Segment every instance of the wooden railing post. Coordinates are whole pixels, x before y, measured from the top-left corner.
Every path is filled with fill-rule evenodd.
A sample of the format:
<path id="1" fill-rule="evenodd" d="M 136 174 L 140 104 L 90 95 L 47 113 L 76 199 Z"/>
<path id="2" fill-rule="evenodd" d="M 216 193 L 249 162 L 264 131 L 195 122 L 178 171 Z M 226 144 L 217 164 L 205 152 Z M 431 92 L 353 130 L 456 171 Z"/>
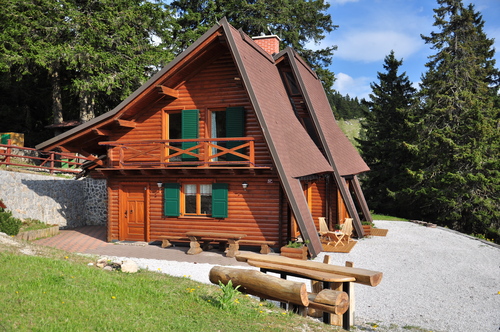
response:
<path id="1" fill-rule="evenodd" d="M 51 175 L 52 174 L 54 173 L 55 163 L 55 153 L 51 151 L 50 154 L 50 167 L 49 171 Z"/>
<path id="2" fill-rule="evenodd" d="M 8 165 L 11 161 L 12 148 L 11 147 L 12 143 L 12 139 L 8 139 L 7 144 L 8 146 L 6 150 L 6 162 Z"/>
<path id="3" fill-rule="evenodd" d="M 254 144 L 254 140 L 250 140 L 249 143 L 250 143 L 249 150 L 249 154 L 250 160 L 251 165 L 255 165 L 255 155 Z"/>

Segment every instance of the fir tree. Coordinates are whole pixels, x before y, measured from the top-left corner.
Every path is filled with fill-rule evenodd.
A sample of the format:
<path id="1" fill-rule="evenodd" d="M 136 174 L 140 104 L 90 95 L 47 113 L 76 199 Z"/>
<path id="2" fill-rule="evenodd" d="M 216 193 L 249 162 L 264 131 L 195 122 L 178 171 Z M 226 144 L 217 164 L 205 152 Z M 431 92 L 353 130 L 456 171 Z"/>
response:
<path id="1" fill-rule="evenodd" d="M 370 96 L 371 101 L 365 101 L 369 108 L 362 122 L 362 134 L 359 140 L 362 156 L 371 169 L 364 178 L 364 191 L 370 207 L 379 212 L 400 215 L 404 212 L 401 208 L 405 205 L 405 201 L 402 197 L 402 191 L 408 183 L 408 177 L 406 171 L 411 154 L 407 148 L 405 142 L 413 140 L 406 124 L 408 117 L 408 111 L 414 100 L 415 90 L 405 73 L 399 74 L 398 70 L 404 61 L 395 59 L 393 50 L 385 59 L 384 65 L 385 73 L 378 72 L 379 83 L 371 83 L 372 92 Z"/>
<path id="2" fill-rule="evenodd" d="M 484 234 L 486 229 L 492 227 L 498 230 L 500 221 L 499 108 L 494 102 L 498 91 L 498 71 L 495 67 L 493 41 L 487 38 L 483 31 L 484 21 L 471 4 L 465 8 L 460 0 L 438 0 L 439 8 L 435 9 L 435 25 L 440 30 L 422 38 L 437 51 L 426 65 L 429 70 L 423 75 L 420 94 L 422 106 L 418 114 L 420 120 L 413 124 L 419 136 L 412 147 L 418 153 L 411 171 L 417 185 L 406 190 L 415 198 L 420 216 L 464 232 Z"/>

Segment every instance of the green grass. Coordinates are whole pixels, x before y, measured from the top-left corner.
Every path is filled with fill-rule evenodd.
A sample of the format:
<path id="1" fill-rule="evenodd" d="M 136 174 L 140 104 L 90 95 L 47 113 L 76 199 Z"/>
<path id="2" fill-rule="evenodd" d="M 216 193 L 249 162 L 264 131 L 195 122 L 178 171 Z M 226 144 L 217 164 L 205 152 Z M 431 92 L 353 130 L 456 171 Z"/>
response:
<path id="1" fill-rule="evenodd" d="M 375 220 L 380 220 L 397 221 L 408 221 L 408 219 L 396 217 L 372 213 L 372 219 Z"/>
<path id="2" fill-rule="evenodd" d="M 288 313 L 267 302 L 263 303 L 242 294 L 238 295 L 236 303 L 224 311 L 216 304 L 221 292 L 218 286 L 199 283 L 187 278 L 172 277 L 158 272 L 144 271 L 134 274 L 128 274 L 120 272 L 108 272 L 87 264 L 96 259 L 77 255 L 71 255 L 61 251 L 36 247 L 37 256 L 27 256 L 18 254 L 15 247 L 10 248 L 0 245 L 0 265 L 2 269 L 0 276 L 0 297 L 2 301 L 2 308 L 0 312 L 0 330 L 33 331 L 233 331 L 244 325 L 244 331 L 338 331 L 338 328 Z"/>
<path id="3" fill-rule="evenodd" d="M 350 141 L 355 147 L 358 147 L 358 143 L 356 142 L 355 138 L 359 138 L 361 127 L 360 120 L 358 119 L 351 119 L 347 120 L 338 120 L 337 122 L 340 128 Z"/>
<path id="4" fill-rule="evenodd" d="M 54 225 L 51 225 L 47 224 L 35 219 L 27 218 L 22 223 L 20 230 L 20 232 L 24 232 L 36 230 L 49 228 L 53 226 Z"/>

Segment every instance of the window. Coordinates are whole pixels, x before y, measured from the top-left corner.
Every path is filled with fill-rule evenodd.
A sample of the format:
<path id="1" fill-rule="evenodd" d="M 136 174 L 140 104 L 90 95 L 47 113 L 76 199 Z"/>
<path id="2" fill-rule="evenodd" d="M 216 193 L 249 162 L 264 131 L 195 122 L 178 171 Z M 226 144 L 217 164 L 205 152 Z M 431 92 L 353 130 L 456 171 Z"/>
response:
<path id="1" fill-rule="evenodd" d="M 172 217 L 185 216 L 203 216 L 217 218 L 226 218 L 228 207 L 228 185 L 223 183 L 187 183 L 167 183 L 163 184 L 164 190 L 164 215 Z"/>
<path id="2" fill-rule="evenodd" d="M 212 214 L 212 184 L 184 184 L 182 192 L 184 199 L 183 198 L 184 203 L 181 207 L 181 214 L 186 215 L 202 215 L 206 216 Z"/>
<path id="3" fill-rule="evenodd" d="M 194 139 L 199 137 L 199 110 L 194 109 L 192 110 L 184 110 L 180 111 L 178 110 L 168 111 L 165 113 L 164 128 L 164 133 L 163 135 L 164 139 Z M 197 145 L 197 142 L 181 142 L 177 143 L 171 143 L 171 145 L 178 148 L 187 149 L 196 145 Z M 197 160 L 197 158 L 188 154 L 183 154 L 183 155 L 170 159 L 170 161 L 188 161 Z M 173 149 L 169 149 L 168 156 L 179 152 Z M 198 149 L 191 151 L 194 153 L 198 153 Z"/>

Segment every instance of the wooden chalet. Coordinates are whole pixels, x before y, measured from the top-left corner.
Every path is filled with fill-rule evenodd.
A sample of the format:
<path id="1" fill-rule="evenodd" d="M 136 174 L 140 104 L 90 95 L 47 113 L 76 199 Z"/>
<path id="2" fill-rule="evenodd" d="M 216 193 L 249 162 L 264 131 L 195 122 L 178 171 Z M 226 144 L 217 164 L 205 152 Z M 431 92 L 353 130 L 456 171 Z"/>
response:
<path id="1" fill-rule="evenodd" d="M 275 241 L 279 246 L 299 236 L 309 241 L 309 251 L 315 257 L 322 249 L 318 234 L 318 217 L 325 217 L 331 229 L 347 217 L 353 218 L 357 236 L 364 236 L 359 216 L 372 220 L 355 174 L 370 170 L 337 125 L 321 83 L 316 74 L 292 48 L 279 51 L 279 40 L 277 36 L 250 37 L 234 28 L 223 19 L 180 55 L 113 110 L 38 145 L 37 149 L 79 153 L 94 160 L 86 170 L 91 177 L 106 177 L 108 189 L 108 211 L 107 240 L 154 241 L 169 236 L 182 236 L 189 230 L 245 233 L 248 240 Z"/>

